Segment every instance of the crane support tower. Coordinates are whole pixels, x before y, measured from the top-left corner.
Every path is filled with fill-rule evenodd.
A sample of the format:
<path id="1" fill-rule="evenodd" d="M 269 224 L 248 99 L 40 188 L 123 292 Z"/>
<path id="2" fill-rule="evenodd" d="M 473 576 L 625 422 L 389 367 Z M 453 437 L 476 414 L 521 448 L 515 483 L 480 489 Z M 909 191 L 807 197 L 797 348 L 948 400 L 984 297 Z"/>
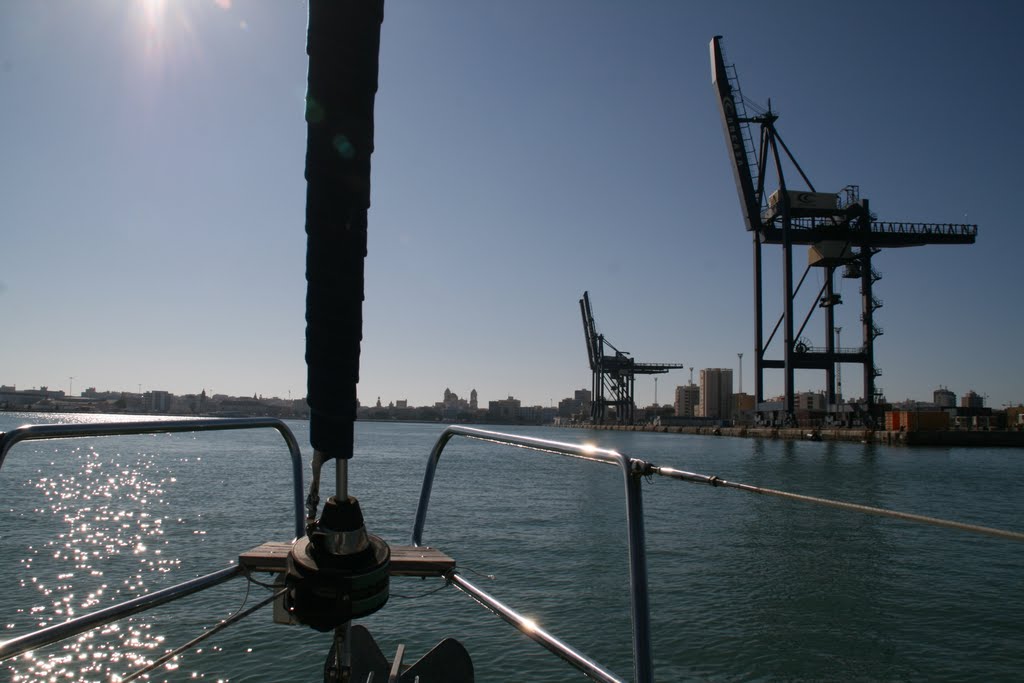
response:
<path id="1" fill-rule="evenodd" d="M 579 300 L 592 378 L 591 418 L 595 424 L 604 424 L 607 417 L 607 408 L 614 407 L 617 424 L 632 425 L 634 418 L 634 384 L 636 375 L 664 374 L 670 370 L 683 368 L 684 364 L 664 363 L 638 363 L 626 352 L 619 350 L 597 332 L 588 292 Z"/>
<path id="2" fill-rule="evenodd" d="M 835 384 L 837 365 L 844 362 L 863 366 L 864 399 L 855 409 L 869 426 L 879 418 L 878 407 L 882 393 L 874 381 L 881 373 L 875 364 L 874 341 L 883 331 L 875 322 L 874 313 L 883 303 L 873 294 L 873 285 L 882 277 L 872 265 L 872 259 L 882 248 L 920 246 L 928 244 L 973 244 L 977 234 L 977 225 L 879 222 L 870 211 L 868 199 L 860 197 L 858 186 L 850 185 L 838 192 L 818 192 L 802 170 L 776 129 L 777 114 L 744 101 L 734 67 L 724 60 L 720 36 L 715 36 L 710 43 L 712 78 L 718 100 L 723 127 L 746 229 L 751 233 L 753 249 L 755 317 L 754 342 L 754 396 L 759 418 L 767 414 L 763 393 L 764 369 L 784 369 L 784 420 L 794 420 L 794 374 L 797 369 L 825 370 L 829 408 L 838 412 L 846 410 L 836 402 Z M 860 347 L 838 348 L 835 343 L 835 307 L 842 301 L 835 289 L 835 274 L 860 282 L 862 343 Z M 763 305 L 762 245 L 782 245 L 783 313 L 766 339 Z M 822 269 L 824 283 L 801 322 L 797 319 L 793 301 L 812 266 Z M 812 315 L 819 309 L 825 311 L 823 345 L 817 347 L 803 336 Z M 796 245 L 808 245 L 808 265 L 794 288 L 793 250 Z M 782 326 L 782 357 L 768 358 L 768 347 Z M 797 172 L 802 185 L 788 185 L 784 170 L 786 160 Z M 777 181 L 777 189 L 766 195 L 766 179 L 770 173 Z"/>

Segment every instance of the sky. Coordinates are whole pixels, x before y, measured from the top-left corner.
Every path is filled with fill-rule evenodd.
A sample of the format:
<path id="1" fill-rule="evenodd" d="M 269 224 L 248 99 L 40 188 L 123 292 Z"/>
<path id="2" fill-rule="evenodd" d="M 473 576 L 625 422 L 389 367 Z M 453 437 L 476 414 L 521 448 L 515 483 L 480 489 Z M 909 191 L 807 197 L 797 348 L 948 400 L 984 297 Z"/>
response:
<path id="1" fill-rule="evenodd" d="M 671 404 L 672 390 L 706 367 L 730 367 L 747 392 L 753 389 L 753 286 L 751 238 L 744 229 L 710 77 L 708 42 L 719 33 L 747 97 L 780 113 L 777 129 L 819 191 L 857 184 L 880 220 L 977 223 L 977 244 L 886 250 L 876 256 L 879 336 L 874 347 L 886 398 L 929 400 L 937 387 L 981 393 L 993 407 L 1024 401 L 1019 261 L 1024 250 L 1019 196 L 1024 143 L 1009 124 L 1023 106 L 1024 5 L 1012 2 L 698 2 L 583 0 L 488 2 L 387 0 L 382 31 L 359 398 L 364 404 L 405 399 L 412 405 L 433 404 L 447 388 L 466 398 L 475 387 L 482 403 L 515 395 L 527 405 L 549 405 L 591 384 L 578 301 L 589 290 L 599 333 L 641 362 L 685 363 L 687 369 L 660 376 L 657 400 Z M 25 388 L 160 390 L 301 398 L 305 394 L 304 301 L 305 3 L 294 0 L 11 0 L 0 4 L 0 316 L 0 383 Z M 857 285 L 842 280 L 842 346 L 860 345 Z M 781 280 L 766 284 L 766 319 L 782 312 Z M 842 366 L 845 396 L 861 394 L 859 365 Z M 825 373 L 799 372 L 798 389 L 822 390 Z M 655 400 L 654 379 L 637 378 L 637 404 Z M 782 392 L 782 371 L 765 371 L 765 396 Z M 824 321 L 815 317 L 804 335 L 823 346 Z M 778 273 L 782 249 L 765 248 L 767 270 Z"/>

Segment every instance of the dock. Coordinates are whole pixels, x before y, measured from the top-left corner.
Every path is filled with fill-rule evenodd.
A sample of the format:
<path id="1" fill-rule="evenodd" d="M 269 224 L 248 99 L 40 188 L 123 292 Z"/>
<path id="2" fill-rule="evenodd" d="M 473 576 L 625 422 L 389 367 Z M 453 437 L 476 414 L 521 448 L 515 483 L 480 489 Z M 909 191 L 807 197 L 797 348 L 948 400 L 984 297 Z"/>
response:
<path id="1" fill-rule="evenodd" d="M 831 441 L 909 446 L 984 447 L 1024 448 L 1024 431 L 978 431 L 956 430 L 934 431 L 893 431 L 858 428 L 778 428 L 737 426 L 733 427 L 636 425 L 577 425 L 576 428 L 603 430 L 648 432 L 780 440 Z"/>

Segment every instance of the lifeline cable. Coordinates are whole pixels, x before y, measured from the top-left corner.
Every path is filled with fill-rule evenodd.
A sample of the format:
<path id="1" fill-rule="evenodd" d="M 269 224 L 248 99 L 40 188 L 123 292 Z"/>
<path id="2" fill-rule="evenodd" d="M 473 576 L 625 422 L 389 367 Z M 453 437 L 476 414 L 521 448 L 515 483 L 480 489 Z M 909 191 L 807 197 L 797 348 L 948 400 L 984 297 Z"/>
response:
<path id="1" fill-rule="evenodd" d="M 1024 541 L 1024 533 L 977 525 L 910 513 L 794 493 L 725 480 L 718 477 L 688 472 L 667 467 L 648 465 L 651 471 L 663 476 L 694 483 L 703 483 L 718 487 L 731 488 L 748 492 L 772 496 L 830 507 L 908 521 L 916 522 L 1011 540 Z"/>
<path id="2" fill-rule="evenodd" d="M 410 600 L 425 597 L 438 592 L 448 587 L 450 583 L 446 581 L 445 583 L 438 587 L 416 595 L 411 595 L 399 594 L 392 591 L 390 593 L 390 597 L 393 597 Z"/>
<path id="3" fill-rule="evenodd" d="M 284 589 L 272 595 L 243 612 L 239 612 L 216 625 L 209 630 L 175 649 L 170 651 L 147 665 L 123 678 L 119 679 L 119 683 L 126 683 L 136 679 L 154 670 L 163 664 L 230 625 L 248 616 L 284 594 L 288 589 Z"/>

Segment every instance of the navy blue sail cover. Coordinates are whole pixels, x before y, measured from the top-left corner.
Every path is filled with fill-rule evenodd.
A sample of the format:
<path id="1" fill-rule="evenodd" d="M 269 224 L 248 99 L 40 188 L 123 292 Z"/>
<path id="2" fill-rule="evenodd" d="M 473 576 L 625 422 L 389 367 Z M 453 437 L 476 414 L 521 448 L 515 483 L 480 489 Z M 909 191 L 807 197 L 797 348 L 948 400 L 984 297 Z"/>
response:
<path id="1" fill-rule="evenodd" d="M 362 324 L 363 280 L 367 238 L 367 211 L 370 205 L 370 158 L 373 151 L 374 102 L 378 84 L 378 59 L 383 0 L 310 0 L 307 45 L 309 64 L 306 106 L 307 142 L 305 173 L 307 184 L 306 220 L 307 246 L 306 353 L 311 445 L 329 458 L 350 458 L 352 454 Z"/>

